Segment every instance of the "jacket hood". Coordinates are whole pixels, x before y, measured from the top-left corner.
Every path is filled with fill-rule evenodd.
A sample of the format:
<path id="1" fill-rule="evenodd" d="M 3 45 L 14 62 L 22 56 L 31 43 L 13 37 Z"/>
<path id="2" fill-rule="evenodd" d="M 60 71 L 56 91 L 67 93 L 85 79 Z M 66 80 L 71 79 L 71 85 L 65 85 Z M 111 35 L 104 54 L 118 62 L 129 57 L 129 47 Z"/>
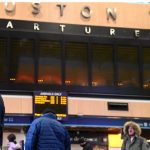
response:
<path id="1" fill-rule="evenodd" d="M 128 129 L 130 125 L 133 129 L 134 129 L 137 136 L 140 136 L 141 134 L 141 130 L 140 126 L 136 123 L 132 121 L 128 121 L 130 122 L 126 122 L 124 125 L 123 131 L 125 135 L 128 135 Z"/>

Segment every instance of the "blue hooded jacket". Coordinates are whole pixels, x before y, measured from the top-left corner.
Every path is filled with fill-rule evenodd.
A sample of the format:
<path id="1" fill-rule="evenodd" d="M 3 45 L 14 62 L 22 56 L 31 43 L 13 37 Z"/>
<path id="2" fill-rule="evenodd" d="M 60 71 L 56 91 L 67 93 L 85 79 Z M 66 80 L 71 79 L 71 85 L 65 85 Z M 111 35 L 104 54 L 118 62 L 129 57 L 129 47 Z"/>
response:
<path id="1" fill-rule="evenodd" d="M 45 114 L 39 118 L 35 119 L 32 123 L 29 129 L 26 137 L 25 150 L 71 150 L 70 139 L 70 137 L 67 131 L 63 125 L 59 122 L 56 120 L 56 116 L 54 114 L 50 113 L 46 114 Z"/>

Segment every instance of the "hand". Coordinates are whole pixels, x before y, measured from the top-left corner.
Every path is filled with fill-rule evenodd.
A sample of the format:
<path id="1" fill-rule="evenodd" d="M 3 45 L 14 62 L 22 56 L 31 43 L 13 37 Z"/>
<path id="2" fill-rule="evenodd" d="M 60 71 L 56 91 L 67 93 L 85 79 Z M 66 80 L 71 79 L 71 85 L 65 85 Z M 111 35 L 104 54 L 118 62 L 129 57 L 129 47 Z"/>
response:
<path id="1" fill-rule="evenodd" d="M 19 143 L 22 147 L 22 144 L 23 140 L 21 140 L 20 139 Z"/>

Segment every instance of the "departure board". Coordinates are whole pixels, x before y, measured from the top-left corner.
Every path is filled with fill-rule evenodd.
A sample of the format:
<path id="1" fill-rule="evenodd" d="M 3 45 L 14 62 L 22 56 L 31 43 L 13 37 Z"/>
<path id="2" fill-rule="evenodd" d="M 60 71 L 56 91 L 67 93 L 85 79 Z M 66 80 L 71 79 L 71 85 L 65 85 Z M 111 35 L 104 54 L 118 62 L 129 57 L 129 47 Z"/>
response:
<path id="1" fill-rule="evenodd" d="M 34 92 L 34 116 L 37 117 L 41 116 L 44 110 L 48 108 L 49 109 L 50 109 L 55 112 L 58 118 L 63 118 L 67 117 L 67 114 L 68 110 L 67 112 L 68 105 L 67 107 L 68 102 L 67 93 L 63 92 L 43 92 L 38 91 Z"/>

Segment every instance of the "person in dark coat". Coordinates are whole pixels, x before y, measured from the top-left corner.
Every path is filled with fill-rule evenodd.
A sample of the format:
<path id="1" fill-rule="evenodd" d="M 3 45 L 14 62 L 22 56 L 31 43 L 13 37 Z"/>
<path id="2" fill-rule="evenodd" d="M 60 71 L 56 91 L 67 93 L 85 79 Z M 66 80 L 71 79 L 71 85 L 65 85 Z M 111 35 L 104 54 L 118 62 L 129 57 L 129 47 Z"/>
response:
<path id="1" fill-rule="evenodd" d="M 84 138 L 80 138 L 79 141 L 80 146 L 84 149 L 81 150 L 93 150 L 94 144 L 92 142 L 84 140 L 86 139 Z"/>
<path id="2" fill-rule="evenodd" d="M 0 149 L 2 149 L 3 137 L 3 132 L 4 120 L 5 108 L 3 100 L 0 94 Z"/>
<path id="3" fill-rule="evenodd" d="M 71 150 L 70 137 L 66 129 L 61 123 L 57 121 L 57 117 L 56 117 L 55 113 L 48 109 L 49 110 L 44 111 L 43 115 L 33 121 L 27 133 L 25 145 L 25 149 L 28 150 Z"/>
<path id="4" fill-rule="evenodd" d="M 147 143 L 146 139 L 140 136 L 141 134 L 141 130 L 140 126 L 136 123 L 132 121 L 128 121 L 130 122 L 126 122 L 124 126 L 123 133 L 124 131 L 124 135 L 123 142 L 121 150 L 150 150 L 149 144 Z"/>

